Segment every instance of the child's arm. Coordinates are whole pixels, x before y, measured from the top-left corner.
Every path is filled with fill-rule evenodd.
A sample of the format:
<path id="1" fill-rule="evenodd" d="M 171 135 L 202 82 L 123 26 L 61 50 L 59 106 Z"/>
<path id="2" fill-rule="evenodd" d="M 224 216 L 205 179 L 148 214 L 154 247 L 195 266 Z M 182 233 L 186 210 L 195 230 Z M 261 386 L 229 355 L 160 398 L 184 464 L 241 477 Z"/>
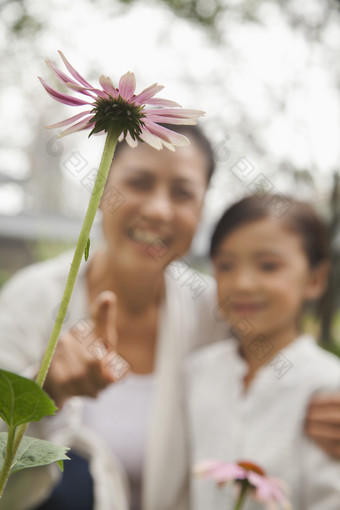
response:
<path id="1" fill-rule="evenodd" d="M 300 492 L 301 496 L 301 501 L 299 506 L 299 510 L 339 510 L 340 506 L 340 461 L 330 457 L 323 451 L 312 441 L 305 437 L 302 441 L 301 448 L 301 461 L 302 467 L 301 488 Z"/>
<path id="2" fill-rule="evenodd" d="M 313 440 L 326 452 L 333 457 L 340 459 L 340 391 L 338 391 L 313 397 L 306 414 L 306 434 Z"/>

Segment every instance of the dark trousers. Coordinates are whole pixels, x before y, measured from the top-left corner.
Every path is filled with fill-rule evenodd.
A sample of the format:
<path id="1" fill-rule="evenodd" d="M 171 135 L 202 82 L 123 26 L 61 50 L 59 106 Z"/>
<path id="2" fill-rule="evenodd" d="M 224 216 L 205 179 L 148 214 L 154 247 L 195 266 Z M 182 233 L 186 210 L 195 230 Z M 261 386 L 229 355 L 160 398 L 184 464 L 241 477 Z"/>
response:
<path id="1" fill-rule="evenodd" d="M 79 456 L 74 451 L 70 451 L 66 454 L 72 459 L 69 461 L 64 461 L 64 470 L 62 478 L 58 485 L 54 489 L 49 499 L 35 509 L 38 510 L 93 510 L 93 482 L 91 477 L 87 460 Z"/>

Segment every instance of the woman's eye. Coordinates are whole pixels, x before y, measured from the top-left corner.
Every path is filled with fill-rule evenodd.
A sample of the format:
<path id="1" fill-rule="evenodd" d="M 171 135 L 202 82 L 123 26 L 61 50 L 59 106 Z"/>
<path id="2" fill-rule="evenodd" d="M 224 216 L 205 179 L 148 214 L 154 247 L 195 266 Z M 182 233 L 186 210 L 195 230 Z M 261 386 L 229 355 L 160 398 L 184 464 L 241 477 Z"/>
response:
<path id="1" fill-rule="evenodd" d="M 146 180 L 142 179 L 144 180 L 137 180 L 129 181 L 129 185 L 133 188 L 137 189 L 146 190 L 150 188 L 151 186 L 151 185 L 150 181 Z"/>
<path id="2" fill-rule="evenodd" d="M 222 262 L 224 263 L 220 262 L 222 263 L 217 263 L 216 266 L 218 272 L 226 272 L 232 270 L 232 263 Z"/>

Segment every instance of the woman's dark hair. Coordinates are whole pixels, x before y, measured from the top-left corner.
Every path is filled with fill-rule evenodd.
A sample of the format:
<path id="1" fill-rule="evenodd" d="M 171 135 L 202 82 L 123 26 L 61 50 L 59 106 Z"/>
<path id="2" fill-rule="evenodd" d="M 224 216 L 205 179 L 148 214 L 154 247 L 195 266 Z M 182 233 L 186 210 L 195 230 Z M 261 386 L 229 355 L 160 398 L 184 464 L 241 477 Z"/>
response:
<path id="1" fill-rule="evenodd" d="M 199 125 L 176 125 L 160 124 L 164 127 L 188 137 L 190 139 L 196 143 L 198 147 L 206 158 L 207 176 L 208 184 L 213 173 L 215 169 L 215 164 L 214 153 L 211 144 L 209 140 L 206 136 L 202 129 Z M 116 158 L 124 148 L 129 147 L 126 141 L 124 140 L 116 145 L 115 156 Z"/>
<path id="2" fill-rule="evenodd" d="M 211 239 L 210 254 L 211 258 L 214 258 L 222 241 L 234 230 L 248 223 L 271 216 L 276 217 L 285 223 L 288 228 L 300 236 L 310 267 L 315 268 L 322 260 L 329 259 L 330 251 L 329 233 L 327 227 L 323 221 L 319 218 L 311 205 L 305 202 L 299 201 L 292 198 L 278 194 L 256 194 L 245 197 L 230 207 L 226 210 L 217 224 Z"/>

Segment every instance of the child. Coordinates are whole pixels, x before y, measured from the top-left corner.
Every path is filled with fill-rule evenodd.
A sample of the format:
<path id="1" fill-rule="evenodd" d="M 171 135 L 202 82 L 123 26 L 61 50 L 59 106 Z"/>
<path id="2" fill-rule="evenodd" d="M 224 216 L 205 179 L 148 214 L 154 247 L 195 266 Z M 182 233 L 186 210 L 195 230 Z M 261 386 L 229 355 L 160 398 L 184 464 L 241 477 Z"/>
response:
<path id="1" fill-rule="evenodd" d="M 299 325 L 305 303 L 317 300 L 324 292 L 327 282 L 329 265 L 328 258 L 327 233 L 311 207 L 301 202 L 290 200 L 283 213 L 279 215 L 279 207 L 284 205 L 280 196 L 255 195 L 243 199 L 228 209 L 221 218 L 212 237 L 211 254 L 217 280 L 219 308 L 218 313 L 226 319 L 231 326 L 232 338 L 201 349 L 192 354 L 187 365 L 188 424 L 192 465 L 208 458 L 227 462 L 250 461 L 262 467 L 268 475 L 282 478 L 290 487 L 293 510 L 340 510 L 340 463 L 324 454 L 304 433 L 304 418 L 309 400 L 316 391 L 335 389 L 340 387 L 340 363 L 337 358 L 321 349 L 310 335 L 300 334 Z M 213 481 L 192 477 L 192 510 L 225 510 L 233 508 L 234 497 L 230 487 L 217 488 Z M 264 507 L 248 499 L 243 510 L 259 509 Z"/>

